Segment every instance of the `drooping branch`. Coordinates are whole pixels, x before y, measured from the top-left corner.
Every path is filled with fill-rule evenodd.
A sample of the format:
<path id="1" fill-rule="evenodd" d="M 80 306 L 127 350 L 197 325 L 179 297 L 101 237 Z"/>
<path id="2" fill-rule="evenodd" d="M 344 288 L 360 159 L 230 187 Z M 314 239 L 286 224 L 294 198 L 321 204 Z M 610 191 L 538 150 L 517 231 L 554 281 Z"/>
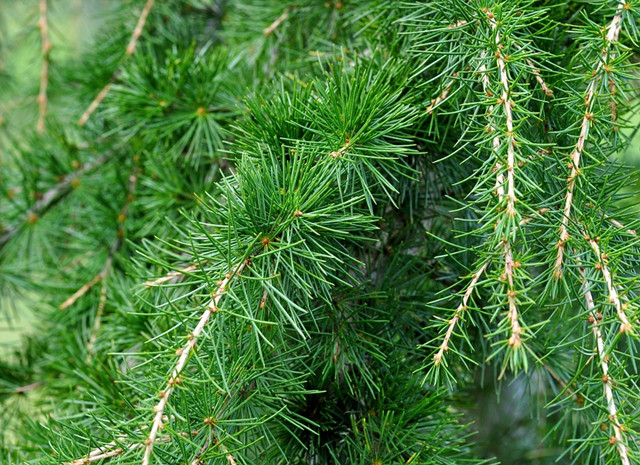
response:
<path id="1" fill-rule="evenodd" d="M 495 34 L 495 43 L 497 51 L 495 55 L 502 88 L 500 102 L 503 106 L 507 131 L 505 137 L 507 145 L 506 178 L 506 192 L 502 190 L 506 203 L 506 213 L 509 218 L 513 218 L 517 216 L 515 204 L 517 200 L 515 192 L 516 147 L 512 109 L 515 105 L 511 97 L 509 79 L 502 50 L 501 37 L 494 15 L 491 11 L 486 11 L 492 30 Z M 523 330 L 520 324 L 514 279 L 514 270 L 516 266 L 513 254 L 511 240 L 508 236 L 503 239 L 503 250 L 505 262 L 504 275 L 506 279 L 507 287 L 508 316 L 511 330 L 511 335 L 509 339 L 509 346 L 516 348 L 521 347 L 521 335 Z M 494 149 L 498 158 L 497 151 L 500 145 L 500 141 L 497 135 L 494 139 Z M 496 185 L 504 180 L 498 167 Z"/>
<path id="2" fill-rule="evenodd" d="M 40 0 L 39 8 L 40 14 L 38 25 L 41 34 L 42 52 L 42 66 L 40 78 L 40 87 L 38 96 L 39 114 L 37 124 L 37 129 L 39 133 L 43 133 L 45 128 L 45 121 L 47 110 L 47 90 L 49 77 L 50 53 L 52 46 L 49 37 L 47 9 L 47 0 Z"/>
<path id="3" fill-rule="evenodd" d="M 623 438 L 623 428 L 619 420 L 618 411 L 612 389 L 613 381 L 609 374 L 609 357 L 606 350 L 600 326 L 599 320 L 596 314 L 594 301 L 586 275 L 584 268 L 580 267 L 579 270 L 581 275 L 583 291 L 587 308 L 590 314 L 589 320 L 592 325 L 592 330 L 596 340 L 596 347 L 601 369 L 607 408 L 609 415 L 609 419 L 613 428 L 614 434 L 610 440 L 611 445 L 615 443 L 622 465 L 631 465 L 627 448 Z"/>
<path id="4" fill-rule="evenodd" d="M 126 49 L 126 56 L 129 57 L 133 55 L 138 41 L 143 31 L 148 16 L 154 4 L 155 0 L 147 0 L 138 19 L 137 23 Z M 112 85 L 117 79 L 119 75 L 119 70 L 116 69 L 109 81 L 100 91 L 93 100 L 78 121 L 78 126 L 84 126 L 107 95 Z"/>
<path id="5" fill-rule="evenodd" d="M 468 308 L 468 302 L 482 275 L 486 270 L 490 263 L 489 259 L 472 275 L 472 279 L 464 293 L 462 301 L 454 313 L 454 316 L 450 319 L 445 336 L 437 352 L 434 356 L 434 364 L 437 366 L 441 364 L 445 352 L 447 352 L 449 347 L 449 343 L 456 325 L 459 321 L 461 316 Z M 536 212 L 535 216 L 528 216 L 523 218 L 519 223 L 519 228 L 531 222 L 536 216 L 540 216 L 549 212 L 549 208 L 542 208 Z"/>
<path id="6" fill-rule="evenodd" d="M 195 347 L 198 338 L 210 319 L 212 315 L 218 311 L 220 302 L 226 292 L 231 280 L 242 273 L 243 269 L 248 265 L 248 260 L 235 266 L 225 275 L 224 279 L 219 282 L 217 290 L 213 292 L 212 297 L 195 328 L 188 336 L 188 342 L 176 352 L 179 356 L 166 387 L 160 394 L 161 399 L 154 409 L 155 413 L 148 438 L 144 442 L 144 452 L 142 465 L 149 465 L 154 443 L 158 433 L 162 425 L 164 412 L 172 392 L 176 385 L 182 383 L 181 374 L 192 351 Z"/>
<path id="7" fill-rule="evenodd" d="M 589 133 L 589 128 L 594 118 L 592 110 L 596 99 L 599 78 L 598 74 L 608 62 L 610 58 L 611 47 L 614 41 L 617 41 L 622 25 L 623 16 L 626 9 L 626 0 L 620 0 L 616 14 L 607 28 L 605 44 L 597 64 L 594 68 L 594 76 L 586 89 L 585 102 L 585 112 L 580 127 L 580 133 L 571 155 L 570 172 L 567 182 L 567 188 L 562 220 L 560 228 L 560 236 L 557 246 L 557 253 L 553 275 L 555 279 L 561 279 L 566 244 L 569 238 L 568 226 L 570 221 L 576 181 L 580 173 L 580 165 L 583 152 Z"/>
<path id="8" fill-rule="evenodd" d="M 490 89 L 491 85 L 491 82 L 488 75 L 488 71 L 484 62 L 486 54 L 485 50 L 481 54 L 481 60 L 483 60 L 479 68 L 479 72 L 481 76 L 482 85 L 484 94 L 488 97 L 493 97 L 493 94 Z M 504 176 L 502 172 L 501 165 L 497 157 L 494 169 L 496 173 L 495 193 L 497 196 L 500 203 L 504 196 Z M 493 148 L 496 155 L 499 151 L 500 145 L 500 138 L 496 133 L 492 140 Z M 487 126 L 487 132 L 495 132 L 495 128 L 489 123 Z M 489 114 L 493 113 L 494 105 L 490 105 L 487 113 Z"/>
<path id="9" fill-rule="evenodd" d="M 607 258 L 606 254 L 602 254 L 597 241 L 592 238 L 587 238 L 588 241 L 597 258 L 596 268 L 599 269 L 605 281 L 608 292 L 610 303 L 614 304 L 620 323 L 620 333 L 631 333 L 633 330 L 632 326 L 625 312 L 615 285 L 614 285 L 612 276 L 607 264 Z"/>
<path id="10" fill-rule="evenodd" d="M 449 343 L 455 327 L 459 320 L 463 312 L 467 310 L 468 306 L 468 302 L 476 287 L 483 273 L 489 265 L 490 261 L 489 259 L 472 275 L 472 279 L 464 293 L 462 301 L 456 310 L 453 317 L 449 320 L 449 324 L 443 340 L 437 353 L 433 356 L 434 364 L 437 366 L 441 364 L 444 354 L 449 348 Z"/>
<path id="11" fill-rule="evenodd" d="M 54 186 L 43 194 L 26 212 L 18 222 L 8 227 L 4 233 L 0 236 L 0 251 L 19 230 L 22 225 L 27 222 L 33 223 L 72 191 L 76 179 L 103 164 L 109 158 L 106 156 L 99 156 L 77 170 L 67 175 L 59 182 Z"/>

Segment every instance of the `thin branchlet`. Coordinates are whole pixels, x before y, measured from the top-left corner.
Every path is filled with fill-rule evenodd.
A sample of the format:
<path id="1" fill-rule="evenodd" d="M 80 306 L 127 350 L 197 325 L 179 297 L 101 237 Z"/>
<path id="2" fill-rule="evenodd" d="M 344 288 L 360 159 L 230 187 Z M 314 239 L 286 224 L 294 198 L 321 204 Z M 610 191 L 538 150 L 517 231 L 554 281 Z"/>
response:
<path id="1" fill-rule="evenodd" d="M 47 91 L 49 79 L 50 54 L 52 47 L 49 37 L 47 6 L 47 0 L 40 0 L 39 9 L 40 15 L 38 25 L 41 34 L 42 52 L 42 67 L 40 77 L 40 87 L 38 96 L 39 112 L 37 124 L 37 129 L 39 133 L 43 133 L 45 129 L 45 120 L 47 112 Z"/>
<path id="2" fill-rule="evenodd" d="M 86 163 L 81 167 L 75 171 L 70 173 L 54 186 L 45 192 L 24 214 L 16 223 L 10 226 L 4 231 L 0 237 L 0 250 L 2 250 L 11 239 L 15 235 L 26 222 L 34 223 L 51 208 L 73 191 L 74 184 L 75 180 L 99 167 L 109 159 L 109 156 L 101 155 Z"/>
<path id="3" fill-rule="evenodd" d="M 124 447 L 119 446 L 128 440 L 127 436 L 118 437 L 118 441 L 113 441 L 102 446 L 92 450 L 84 457 L 65 463 L 65 465 L 84 465 L 102 461 L 106 461 L 119 456 L 126 452 L 137 450 L 143 447 L 145 443 L 139 442 L 134 442 Z M 171 442 L 171 436 L 167 435 L 157 439 L 156 442 L 161 443 Z"/>
<path id="4" fill-rule="evenodd" d="M 610 378 L 609 371 L 609 358 L 600 326 L 600 322 L 595 310 L 595 304 L 589 283 L 584 268 L 580 267 L 579 270 L 583 284 L 583 293 L 592 324 L 592 329 L 596 342 L 597 355 L 599 359 L 602 375 L 606 403 L 610 421 L 614 432 L 614 437 L 609 441 L 615 445 L 622 465 L 631 465 L 627 446 L 623 437 L 623 428 L 620 422 L 618 408 L 615 401 L 612 386 L 613 382 Z"/>
<path id="5" fill-rule="evenodd" d="M 620 321 L 620 332 L 628 334 L 633 331 L 632 325 L 627 316 L 615 285 L 613 279 L 612 275 L 607 265 L 607 260 L 605 255 L 601 253 L 601 252 L 598 242 L 592 238 L 588 237 L 587 239 L 596 257 L 597 261 L 596 266 L 600 271 L 606 284 L 610 302 L 614 305 L 618 317 Z"/>
<path id="6" fill-rule="evenodd" d="M 235 266 L 228 272 L 220 283 L 216 291 L 213 292 L 212 297 L 207 307 L 200 318 L 198 324 L 189 335 L 188 340 L 184 347 L 178 350 L 179 357 L 172 371 L 172 374 L 166 387 L 162 392 L 161 400 L 154 408 L 155 413 L 148 437 L 145 441 L 142 465 L 149 465 L 154 443 L 161 428 L 163 423 L 164 412 L 170 397 L 176 385 L 181 383 L 181 374 L 191 353 L 194 349 L 198 338 L 213 314 L 217 312 L 219 308 L 220 301 L 227 291 L 231 280 L 240 275 L 247 264 L 247 260 Z"/>
<path id="7" fill-rule="evenodd" d="M 530 59 L 526 59 L 527 63 L 530 67 L 530 71 L 534 76 L 540 87 L 543 91 L 547 97 L 551 98 L 554 94 L 552 89 L 550 88 L 542 77 L 538 68 L 537 69 Z"/>
<path id="8" fill-rule="evenodd" d="M 496 164 L 496 185 L 500 203 L 506 198 L 506 214 L 509 219 L 517 216 L 515 204 L 517 200 L 515 193 L 516 145 L 514 133 L 514 126 L 512 109 L 515 105 L 511 97 L 509 79 L 502 51 L 501 36 L 493 12 L 486 10 L 491 28 L 495 35 L 496 55 L 496 62 L 500 76 L 501 94 L 500 100 L 504 110 L 506 129 L 505 140 L 507 144 L 506 177 L 506 191 L 504 187 L 505 180 L 500 167 Z M 503 250 L 505 267 L 504 274 L 507 286 L 508 317 L 510 324 L 511 334 L 508 343 L 512 348 L 518 348 L 522 345 L 521 336 L 523 330 L 520 323 L 514 278 L 515 264 L 511 241 L 511 234 L 503 239 Z M 493 144 L 497 160 L 499 155 L 500 141 L 499 136 L 495 135 Z M 483 76 L 487 76 L 486 72 Z"/>
<path id="9" fill-rule="evenodd" d="M 456 310 L 453 317 L 449 321 L 448 327 L 442 342 L 437 353 L 433 356 L 434 363 L 437 367 L 441 363 L 445 352 L 448 351 L 450 340 L 455 327 L 459 320 L 463 312 L 467 311 L 469 300 L 475 289 L 482 275 L 488 266 L 490 262 L 486 261 L 472 276 L 472 279 L 464 293 L 462 301 Z"/>
<path id="10" fill-rule="evenodd" d="M 116 253 L 123 243 L 125 222 L 130 208 L 131 202 L 133 201 L 138 178 L 139 169 L 136 161 L 133 171 L 129 177 L 129 184 L 124 205 L 121 210 L 118 216 L 118 229 L 116 238 L 111 245 L 103 269 L 61 304 L 58 309 L 64 310 L 72 305 L 98 283 L 102 281 L 102 287 L 98 314 L 101 315 L 104 304 L 101 297 L 106 296 L 105 280 L 111 272 L 113 260 Z M 96 319 L 99 327 L 99 318 Z"/>
<path id="11" fill-rule="evenodd" d="M 288 17 L 290 8 L 285 8 L 282 14 L 277 18 L 267 27 L 263 30 L 263 33 L 265 37 L 267 37 L 273 33 Z"/>
<path id="12" fill-rule="evenodd" d="M 454 330 L 462 315 L 468 308 L 468 303 L 470 298 L 475 290 L 482 275 L 490 264 L 492 260 L 486 260 L 476 272 L 472 274 L 472 279 L 466 289 L 461 303 L 455 311 L 453 316 L 448 322 L 447 330 L 438 350 L 434 355 L 433 359 L 436 366 L 440 365 L 446 352 L 448 351 L 451 338 Z M 519 223 L 519 228 L 534 220 L 534 218 L 539 217 L 549 212 L 549 208 L 543 208 L 537 211 L 535 215 L 524 217 Z"/>
<path id="13" fill-rule="evenodd" d="M 435 109 L 445 101 L 449 95 L 455 82 L 454 79 L 458 77 L 456 72 L 455 74 L 454 72 L 453 79 L 448 80 L 442 91 L 436 98 L 431 100 L 430 105 L 426 109 L 426 113 L 428 114 L 432 113 Z"/>
<path id="14" fill-rule="evenodd" d="M 169 272 L 164 276 L 157 278 L 153 280 L 149 280 L 144 283 L 144 286 L 148 288 L 155 287 L 168 282 L 172 281 L 181 276 L 187 275 L 199 269 L 199 265 L 193 264 L 186 267 L 175 270 Z"/>
<path id="15" fill-rule="evenodd" d="M 557 253 L 553 273 L 555 279 L 561 279 L 566 244 L 569 239 L 569 224 L 571 220 L 572 207 L 577 179 L 580 174 L 580 166 L 583 153 L 589 134 L 589 129 L 593 120 L 593 108 L 598 92 L 598 85 L 600 78 L 600 72 L 603 68 L 610 61 L 612 44 L 617 41 L 622 26 L 624 14 L 626 10 L 626 0 L 620 0 L 615 16 L 607 28 L 605 44 L 598 61 L 594 68 L 594 75 L 587 88 L 584 101 L 585 105 L 584 115 L 580 127 L 580 133 L 572 152 L 570 164 L 570 173 L 567 179 L 567 187 L 562 219 L 560 227 L 560 236 L 557 246 Z"/>
<path id="16" fill-rule="evenodd" d="M 132 56 L 136 48 L 136 46 L 141 36 L 149 14 L 156 0 L 147 0 L 143 8 L 126 49 L 126 57 Z M 97 109 L 107 95 L 113 84 L 118 78 L 120 70 L 116 69 L 108 82 L 99 92 L 82 115 L 78 121 L 78 126 L 84 126 L 88 121 L 92 115 Z"/>

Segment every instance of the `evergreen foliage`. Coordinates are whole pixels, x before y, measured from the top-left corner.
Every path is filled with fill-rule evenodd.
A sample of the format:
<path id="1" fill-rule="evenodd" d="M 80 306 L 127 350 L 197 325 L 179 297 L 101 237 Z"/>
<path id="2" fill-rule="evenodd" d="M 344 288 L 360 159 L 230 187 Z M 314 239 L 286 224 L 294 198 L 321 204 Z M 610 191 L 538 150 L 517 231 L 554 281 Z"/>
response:
<path id="1" fill-rule="evenodd" d="M 495 463 L 476 446 L 466 416 L 477 372 L 498 382 L 515 378 L 536 393 L 531 412 L 553 420 L 544 443 L 564 463 L 628 465 L 640 461 L 638 362 L 638 222 L 628 187 L 636 173 L 616 163 L 614 156 L 626 147 L 636 98 L 638 1 L 441 0 L 437 1 L 122 0 L 115 2 L 94 42 L 78 56 L 57 55 L 56 41 L 63 32 L 50 20 L 57 0 L 34 0 L 31 30 L 41 51 L 40 80 L 22 96 L 14 82 L 21 71 L 3 58 L 0 187 L 0 309 L 8 326 L 27 305 L 35 316 L 34 327 L 11 353 L 0 353 L 0 450 L 2 463 L 79 464 L 471 464 Z M 15 104 L 32 113 L 12 119 Z"/>

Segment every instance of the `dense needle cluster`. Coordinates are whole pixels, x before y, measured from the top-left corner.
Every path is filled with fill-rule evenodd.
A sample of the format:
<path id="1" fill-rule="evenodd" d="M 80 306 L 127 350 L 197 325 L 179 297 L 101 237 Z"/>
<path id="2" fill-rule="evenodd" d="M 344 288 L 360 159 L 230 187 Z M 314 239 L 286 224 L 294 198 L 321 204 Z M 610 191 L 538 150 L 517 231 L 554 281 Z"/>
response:
<path id="1" fill-rule="evenodd" d="M 33 2 L 40 36 L 40 80 L 19 105 L 32 109 L 31 118 L 10 118 L 17 90 L 7 87 L 0 100 L 3 121 L 0 166 L 0 309 L 8 324 L 27 305 L 37 318 L 13 352 L 0 354 L 0 452 L 7 463 L 70 464 L 108 463 L 131 464 L 493 464 L 475 444 L 465 417 L 477 375 L 538 386 L 538 415 L 552 419 L 544 445 L 568 463 L 631 465 L 640 459 L 637 295 L 640 248 L 628 186 L 635 173 L 617 166 L 612 156 L 626 147 L 636 94 L 638 1 L 381 1 L 159 0 L 115 2 L 94 43 L 80 57 L 56 56 L 55 0 Z"/>

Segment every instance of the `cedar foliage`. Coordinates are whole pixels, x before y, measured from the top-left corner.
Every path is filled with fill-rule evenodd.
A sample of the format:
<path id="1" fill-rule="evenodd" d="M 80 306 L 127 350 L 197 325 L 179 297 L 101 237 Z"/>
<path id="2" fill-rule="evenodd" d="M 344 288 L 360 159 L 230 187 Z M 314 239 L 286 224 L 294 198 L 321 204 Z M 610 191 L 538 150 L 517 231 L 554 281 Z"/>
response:
<path id="1" fill-rule="evenodd" d="M 2 72 L 4 129 L 0 185 L 0 306 L 8 322 L 25 301 L 38 318 L 17 349 L 0 361 L 0 443 L 5 463 L 234 464 L 474 464 L 489 463 L 475 444 L 464 415 L 479 370 L 498 381 L 515 378 L 537 394 L 531 408 L 553 420 L 544 443 L 569 463 L 630 465 L 640 459 L 638 423 L 638 238 L 627 186 L 636 174 L 611 159 L 627 146 L 635 89 L 638 1 L 381 1 L 157 0 L 116 2 L 95 42 L 79 56 L 57 61 L 50 14 L 56 0 L 34 2 L 42 52 L 41 78 L 22 105 L 32 109 L 33 123 L 26 126 L 11 121 L 11 63 Z"/>

